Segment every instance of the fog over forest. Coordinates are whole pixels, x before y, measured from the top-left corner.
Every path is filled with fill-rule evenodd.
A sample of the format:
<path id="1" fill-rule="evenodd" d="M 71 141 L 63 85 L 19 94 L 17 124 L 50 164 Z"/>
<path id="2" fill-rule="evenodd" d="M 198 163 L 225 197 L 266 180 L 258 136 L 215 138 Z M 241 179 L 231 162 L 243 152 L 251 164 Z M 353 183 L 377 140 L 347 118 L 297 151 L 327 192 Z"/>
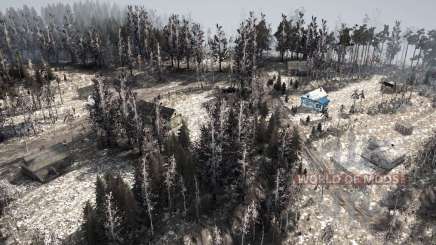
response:
<path id="1" fill-rule="evenodd" d="M 396 20 L 403 21 L 403 26 L 410 27 L 432 29 L 436 28 L 436 23 L 433 21 L 429 21 L 434 15 L 434 9 L 436 9 L 436 1 L 430 0 L 409 1 L 405 0 L 385 0 L 381 1 L 373 0 L 362 1 L 354 0 L 274 0 L 270 1 L 258 0 L 231 0 L 213 1 L 191 0 L 175 1 L 177 0 L 150 0 L 146 1 L 136 0 L 99 0 L 100 3 L 116 3 L 121 6 L 128 5 L 143 5 L 147 8 L 154 9 L 167 17 L 172 13 L 177 13 L 185 15 L 190 15 L 204 26 L 213 30 L 216 23 L 223 25 L 225 31 L 229 32 L 236 29 L 241 21 L 248 16 L 248 12 L 252 10 L 258 12 L 262 12 L 266 14 L 268 22 L 272 23 L 273 26 L 280 21 L 280 15 L 282 12 L 290 15 L 297 9 L 304 9 L 308 17 L 314 15 L 329 20 L 329 24 L 332 28 L 340 22 L 354 23 L 358 23 L 362 21 L 367 14 L 370 17 L 372 25 L 376 24 L 380 27 L 384 23 L 392 23 Z M 58 0 L 37 0 L 33 1 L 25 0 L 2 0 L 0 3 L 0 10 L 10 7 L 20 7 L 25 4 L 33 6 L 38 10 L 47 4 L 61 2 Z M 77 2 L 80 0 L 72 0 L 67 3 Z"/>

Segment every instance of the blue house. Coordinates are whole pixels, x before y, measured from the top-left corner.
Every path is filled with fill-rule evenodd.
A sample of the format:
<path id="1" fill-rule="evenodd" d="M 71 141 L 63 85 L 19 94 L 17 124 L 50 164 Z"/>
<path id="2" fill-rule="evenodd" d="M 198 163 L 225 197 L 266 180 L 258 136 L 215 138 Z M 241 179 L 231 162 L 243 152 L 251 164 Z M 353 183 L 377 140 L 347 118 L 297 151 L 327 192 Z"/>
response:
<path id="1" fill-rule="evenodd" d="M 319 89 L 314 90 L 301 96 L 301 106 L 315 110 L 319 112 L 323 111 L 328 105 L 330 101 L 327 97 L 328 96 L 326 92 L 325 92 L 323 88 L 319 88 Z"/>

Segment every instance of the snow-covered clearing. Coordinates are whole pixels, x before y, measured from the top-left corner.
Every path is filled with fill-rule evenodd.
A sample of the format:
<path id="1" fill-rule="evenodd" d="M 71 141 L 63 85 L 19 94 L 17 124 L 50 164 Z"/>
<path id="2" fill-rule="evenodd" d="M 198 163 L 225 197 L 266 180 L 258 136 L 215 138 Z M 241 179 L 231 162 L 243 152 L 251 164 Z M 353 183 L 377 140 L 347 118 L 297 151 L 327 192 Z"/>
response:
<path id="1" fill-rule="evenodd" d="M 411 104 L 403 106 L 397 113 L 369 115 L 366 113 L 368 108 L 381 102 L 382 98 L 379 81 L 380 77 L 376 76 L 371 79 L 352 84 L 340 90 L 329 93 L 330 102 L 329 109 L 329 114 L 332 119 L 323 123 L 323 129 L 340 125 L 349 125 L 348 130 L 338 138 L 331 136 L 312 142 L 325 159 L 333 158 L 348 170 L 356 174 L 369 173 L 375 173 L 373 167 L 360 156 L 368 141 L 371 137 L 379 140 L 392 147 L 394 155 L 406 154 L 408 156 L 413 156 L 419 151 L 421 146 L 433 133 L 436 128 L 436 110 L 432 108 L 430 100 L 415 93 L 412 94 Z M 361 222 L 351 213 L 347 212 L 341 203 L 337 203 L 322 187 L 308 186 L 304 191 L 304 199 L 300 205 L 307 204 L 308 200 L 313 198 L 312 205 L 308 205 L 301 209 L 301 220 L 298 230 L 303 233 L 291 243 L 305 244 L 309 241 L 318 241 L 322 244 L 322 231 L 328 223 L 332 226 L 334 231 L 333 244 L 383 244 L 384 238 L 384 233 L 376 233 L 371 227 L 370 223 Z M 384 196 L 398 187 L 394 185 L 370 185 L 361 190 L 353 187 L 330 186 L 329 188 L 344 188 L 356 207 L 371 211 L 377 211 L 385 216 L 386 208 L 380 206 L 380 201 Z M 403 241 L 410 235 L 412 226 L 415 219 L 413 214 L 399 216 L 399 220 L 404 224 L 402 231 L 397 239 Z M 405 137 L 393 129 L 396 122 L 407 122 L 414 126 L 413 134 Z M 352 114 L 348 119 L 339 118 L 340 105 L 344 105 L 347 113 L 353 103 L 362 108 L 363 113 Z M 309 115 L 313 119 L 321 118 L 319 114 L 311 113 L 300 113 L 295 116 L 289 116 L 291 120 L 298 124 Z M 351 94 L 356 90 L 364 90 L 366 99 L 353 101 Z M 404 165 L 400 165 L 392 170 L 390 173 L 401 174 L 407 173 L 410 168 Z M 289 101 L 286 105 L 290 108 L 300 104 L 299 96 L 290 96 Z M 302 126 L 304 133 L 309 135 L 311 127 Z M 384 94 L 383 101 L 389 100 L 393 95 Z M 415 204 L 410 203 L 411 210 L 416 209 Z M 375 219 L 382 217 L 376 215 Z M 329 166 L 334 170 L 334 166 Z"/>
<path id="2" fill-rule="evenodd" d="M 57 238 L 61 240 L 77 230 L 81 223 L 84 205 L 88 200 L 93 201 L 95 194 L 95 182 L 97 175 L 102 175 L 107 171 L 118 172 L 124 176 L 126 180 L 132 180 L 132 173 L 131 166 L 125 161 L 113 157 L 109 157 L 104 151 L 102 153 L 79 163 L 84 166 L 70 172 L 46 184 L 38 184 L 30 191 L 21 196 L 8 207 L 8 212 L 0 221 L 1 225 L 11 232 L 16 235 L 19 240 L 25 241 L 29 239 L 28 235 L 38 233 L 47 234 L 53 234 Z"/>
<path id="3" fill-rule="evenodd" d="M 168 98 L 164 103 L 166 105 L 175 109 L 177 113 L 181 114 L 183 119 L 187 124 L 190 131 L 191 137 L 193 140 L 198 139 L 200 130 L 201 127 L 207 117 L 207 113 L 205 108 L 203 107 L 204 103 L 211 99 L 210 95 L 214 92 L 212 91 L 207 91 L 205 92 L 189 94 L 173 95 Z"/>
<path id="4" fill-rule="evenodd" d="M 367 144 L 369 138 L 374 138 L 392 146 L 395 154 L 406 154 L 413 155 L 420 147 L 431 135 L 436 128 L 436 110 L 431 106 L 431 102 L 428 98 L 420 96 L 416 93 L 412 94 L 411 105 L 404 105 L 397 113 L 391 114 L 381 114 L 371 115 L 367 114 L 368 108 L 375 106 L 382 101 L 387 101 L 395 95 L 381 95 L 379 81 L 381 76 L 374 76 L 373 78 L 349 85 L 343 89 L 329 93 L 329 98 L 331 102 L 329 106 L 329 115 L 332 119 L 323 123 L 323 128 L 336 127 L 339 125 L 347 125 L 348 131 L 339 138 L 330 136 L 314 142 L 314 145 L 327 157 L 333 157 L 350 171 L 357 171 L 361 172 L 372 171 L 366 164 L 360 155 Z M 410 123 L 414 128 L 413 134 L 406 137 L 393 129 L 396 122 L 403 122 Z M 344 105 L 346 113 L 353 104 L 354 102 L 358 108 L 362 108 L 362 113 L 353 114 L 347 119 L 340 118 L 339 114 L 341 105 Z M 308 116 L 313 120 L 319 118 L 320 114 L 310 113 L 300 113 L 295 116 L 290 116 L 290 119 L 297 123 Z M 365 99 L 353 101 L 351 95 L 356 89 L 359 93 L 363 90 L 365 95 Z M 290 96 L 289 100 L 288 107 L 297 106 L 301 103 L 298 96 Z M 306 126 L 305 133 L 310 133 L 310 128 Z"/>
<path id="5" fill-rule="evenodd" d="M 0 219 L 0 227 L 5 233 L 12 232 L 24 245 L 35 233 L 48 234 L 54 234 L 57 239 L 64 239 L 76 231 L 81 224 L 84 206 L 87 200 L 94 201 L 95 197 L 95 182 L 97 175 L 101 175 L 108 171 L 121 173 L 127 181 L 131 182 L 133 173 L 132 166 L 124 157 L 112 156 L 105 151 L 96 151 L 92 139 L 83 138 L 88 144 L 78 142 L 75 157 L 75 166 L 73 170 L 46 184 L 41 184 L 25 179 L 15 186 L 19 194 L 17 199 L 11 203 L 5 216 Z M 63 95 L 64 104 L 60 104 L 60 98 L 56 96 L 56 102 L 59 103 L 58 111 L 62 119 L 53 124 L 43 125 L 43 130 L 39 135 L 20 139 L 13 139 L 2 144 L 0 148 L 0 174 L 19 171 L 19 164 L 7 164 L 15 159 L 37 152 L 41 146 L 47 148 L 56 143 L 63 142 L 70 137 L 70 126 L 64 122 L 62 116 L 66 111 L 75 109 L 75 117 L 72 123 L 75 136 L 83 137 L 87 134 L 80 129 L 88 127 L 86 103 L 83 99 L 79 98 L 78 89 L 91 85 L 94 74 L 86 74 L 78 72 L 67 72 L 68 81 L 60 84 Z M 212 90 L 210 86 L 198 91 L 190 92 L 177 92 L 199 87 L 199 83 L 183 83 L 181 80 L 167 83 L 157 84 L 148 88 L 140 88 L 135 90 L 139 99 L 151 101 L 160 94 L 163 105 L 173 107 L 186 120 L 193 139 L 197 138 L 201 124 L 206 114 L 203 103 L 211 99 Z M 29 149 L 25 152 L 24 141 L 26 141 Z M 218 86 L 223 85 L 222 81 L 213 85 Z M 59 77 L 63 77 L 63 73 L 59 71 Z"/>
<path id="6" fill-rule="evenodd" d="M 333 157 L 344 167 L 355 173 L 373 172 L 372 168 L 360 158 L 360 154 L 371 136 L 392 145 L 397 152 L 413 155 L 436 128 L 436 113 L 428 99 L 413 93 L 411 105 L 407 105 L 395 114 L 387 114 L 367 115 L 366 110 L 382 100 L 379 83 L 380 77 L 376 77 L 352 84 L 338 91 L 330 92 L 329 97 L 332 101 L 329 107 L 330 121 L 323 122 L 323 128 L 334 127 L 338 125 L 349 125 L 349 129 L 339 138 L 330 136 L 314 142 L 314 146 L 327 158 Z M 107 171 L 119 171 L 130 182 L 132 177 L 131 165 L 124 157 L 112 156 L 105 152 L 97 152 L 93 150 L 76 159 L 77 168 L 45 185 L 26 181 L 17 186 L 20 197 L 9 206 L 8 213 L 0 220 L 1 228 L 16 232 L 23 240 L 34 231 L 56 234 L 58 239 L 64 238 L 75 232 L 81 223 L 83 207 L 88 200 L 94 201 L 95 193 L 94 187 L 96 176 Z M 333 242 L 340 244 L 354 242 L 358 244 L 376 244 L 376 235 L 354 218 L 323 189 L 312 187 L 305 188 L 301 205 L 309 201 L 314 203 L 301 209 L 301 221 L 298 230 L 303 233 L 291 244 L 305 244 L 309 241 L 319 240 L 322 231 L 328 223 L 332 225 L 334 230 Z M 150 101 L 160 95 L 162 104 L 175 109 L 187 123 L 193 140 L 198 138 L 201 125 L 205 122 L 207 115 L 203 104 L 212 99 L 213 89 L 194 90 L 200 86 L 197 82 L 187 84 L 180 81 L 173 81 L 135 90 L 139 99 Z M 30 148 L 29 152 L 23 151 L 23 139 L 9 141 L 0 148 L 0 175 L 5 170 L 4 163 L 38 150 L 39 145 L 49 145 L 64 140 L 69 133 L 67 124 L 61 121 L 54 124 L 44 125 L 44 132 L 37 136 L 26 139 Z M 77 89 L 91 85 L 92 74 L 85 74 L 77 72 L 68 72 L 68 83 L 61 83 L 64 103 L 58 109 L 61 115 L 74 107 L 76 115 L 74 123 L 76 129 L 87 124 L 87 113 L 84 100 L 79 99 Z M 390 186 L 370 186 L 363 191 L 347 190 L 352 193 L 353 199 L 358 205 L 369 209 L 376 208 L 381 197 L 394 187 Z M 397 121 L 408 122 L 414 126 L 414 133 L 409 136 L 404 136 L 392 129 Z M 339 111 L 342 104 L 347 112 L 353 103 L 363 108 L 363 113 L 352 114 L 349 119 L 339 118 Z M 314 121 L 320 116 L 313 113 L 299 113 L 294 116 L 289 115 L 289 119 L 297 123 L 309 115 Z M 354 102 L 351 96 L 354 90 L 360 91 L 364 89 L 365 99 Z M 300 96 L 292 95 L 286 104 L 289 108 L 300 104 Z M 392 171 L 406 171 L 405 166 L 400 166 Z M 303 133 L 310 133 L 310 127 L 303 127 Z M 178 92 L 190 88 L 194 88 L 193 92 Z M 384 95 L 382 99 L 387 100 L 392 95 Z M 221 82 L 213 86 L 226 85 Z"/>

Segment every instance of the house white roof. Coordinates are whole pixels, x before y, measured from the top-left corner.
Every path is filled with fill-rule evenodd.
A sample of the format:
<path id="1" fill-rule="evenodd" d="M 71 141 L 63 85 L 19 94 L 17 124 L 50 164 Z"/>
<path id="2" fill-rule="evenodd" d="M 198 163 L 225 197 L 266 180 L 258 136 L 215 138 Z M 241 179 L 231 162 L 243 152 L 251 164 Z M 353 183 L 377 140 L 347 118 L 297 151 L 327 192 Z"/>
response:
<path id="1" fill-rule="evenodd" d="M 317 101 L 318 100 L 322 98 L 327 96 L 328 95 L 322 87 L 319 88 L 314 90 L 303 95 L 302 97 L 307 98 L 311 100 Z"/>

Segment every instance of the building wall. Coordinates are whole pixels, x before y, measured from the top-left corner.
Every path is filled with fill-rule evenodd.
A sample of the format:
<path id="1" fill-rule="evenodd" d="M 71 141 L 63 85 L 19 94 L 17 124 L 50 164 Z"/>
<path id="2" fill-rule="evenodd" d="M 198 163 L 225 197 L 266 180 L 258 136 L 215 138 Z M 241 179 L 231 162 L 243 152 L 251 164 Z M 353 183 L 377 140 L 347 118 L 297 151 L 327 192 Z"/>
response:
<path id="1" fill-rule="evenodd" d="M 322 106 L 319 102 L 315 101 L 305 98 L 301 98 L 301 102 L 304 107 L 306 107 L 314 109 L 314 110 L 321 111 L 323 107 Z"/>

